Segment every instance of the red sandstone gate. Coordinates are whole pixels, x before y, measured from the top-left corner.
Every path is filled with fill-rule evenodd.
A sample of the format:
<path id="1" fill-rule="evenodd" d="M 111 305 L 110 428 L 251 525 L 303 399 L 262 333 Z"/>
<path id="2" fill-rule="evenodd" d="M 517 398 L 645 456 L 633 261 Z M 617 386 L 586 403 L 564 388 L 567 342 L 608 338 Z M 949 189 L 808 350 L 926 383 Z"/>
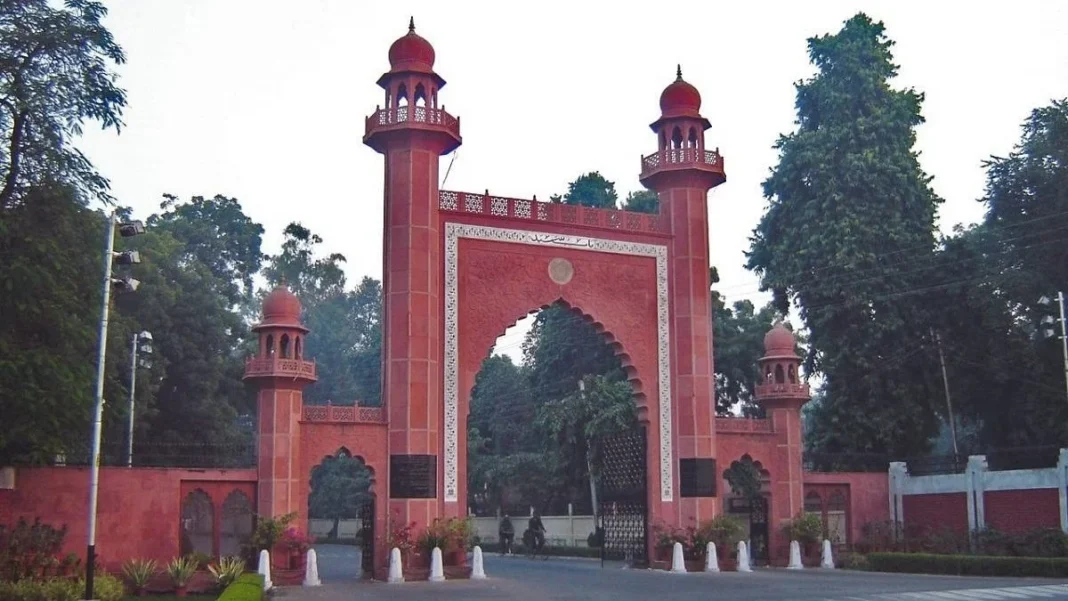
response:
<path id="1" fill-rule="evenodd" d="M 594 209 L 492 195 L 438 190 L 440 157 L 461 145 L 460 120 L 439 107 L 439 92 L 446 82 L 433 71 L 435 51 L 412 27 L 389 50 L 391 69 L 377 81 L 384 90 L 384 105 L 367 118 L 364 142 L 385 157 L 384 234 L 383 415 L 332 420 L 324 408 L 300 408 L 299 388 L 314 379 L 314 366 L 302 367 L 303 357 L 291 357 L 290 373 L 274 373 L 275 363 L 260 376 L 274 383 L 261 393 L 259 513 L 277 515 L 306 508 L 310 466 L 345 445 L 372 469 L 378 483 L 376 529 L 385 534 L 388 521 L 425 525 L 440 516 L 466 516 L 466 419 L 470 392 L 482 362 L 501 333 L 525 315 L 560 301 L 590 321 L 622 359 L 646 431 L 647 505 L 650 519 L 680 525 L 707 519 L 719 512 L 715 497 L 716 452 L 709 279 L 707 191 L 726 180 L 719 152 L 705 148 L 704 132 L 711 124 L 699 114 L 700 94 L 679 75 L 660 95 L 661 116 L 651 126 L 659 142 L 657 151 L 641 159 L 641 181 L 660 195 L 659 214 Z M 266 304 L 260 332 L 300 339 L 299 306 L 284 290 Z M 680 486 L 680 465 L 710 484 Z M 376 557 L 385 559 L 384 536 L 379 536 Z"/>
<path id="2" fill-rule="evenodd" d="M 433 71 L 435 50 L 412 28 L 389 49 L 391 69 L 377 81 L 385 92 L 384 105 L 367 119 L 364 142 L 385 156 L 383 395 L 388 414 L 390 518 L 425 523 L 436 517 L 466 515 L 466 414 L 474 377 L 497 337 L 524 315 L 559 301 L 588 318 L 620 356 L 635 394 L 641 422 L 648 427 L 648 508 L 652 516 L 674 524 L 711 517 L 716 509 L 713 497 L 680 498 L 679 459 L 715 459 L 706 196 L 709 189 L 725 181 L 720 154 L 705 148 L 703 131 L 710 125 L 699 113 L 700 95 L 679 76 L 661 95 L 662 116 L 652 125 L 660 149 L 641 160 L 642 182 L 659 192 L 662 207 L 658 215 L 592 209 L 497 196 L 438 190 L 440 156 L 460 146 L 460 120 L 439 107 L 439 92 L 446 82 Z M 394 467 L 433 466 L 433 486 L 416 493 L 397 483 L 409 478 Z"/>

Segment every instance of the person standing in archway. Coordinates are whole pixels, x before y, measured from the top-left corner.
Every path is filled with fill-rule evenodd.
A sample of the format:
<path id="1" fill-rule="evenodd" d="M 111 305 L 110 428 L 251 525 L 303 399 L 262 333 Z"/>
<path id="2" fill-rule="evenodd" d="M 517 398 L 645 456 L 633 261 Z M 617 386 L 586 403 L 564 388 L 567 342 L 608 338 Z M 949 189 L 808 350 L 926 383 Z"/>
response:
<path id="1" fill-rule="evenodd" d="M 514 538 L 514 527 L 508 515 L 505 513 L 499 525 L 499 536 L 502 547 L 502 555 L 512 555 L 512 545 Z"/>

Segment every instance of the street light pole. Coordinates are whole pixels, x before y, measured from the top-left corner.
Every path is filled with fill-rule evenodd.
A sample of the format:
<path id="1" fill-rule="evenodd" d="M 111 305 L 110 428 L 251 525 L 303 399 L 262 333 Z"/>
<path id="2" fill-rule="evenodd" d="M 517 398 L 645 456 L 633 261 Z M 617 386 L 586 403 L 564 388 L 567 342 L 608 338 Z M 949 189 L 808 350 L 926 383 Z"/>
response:
<path id="1" fill-rule="evenodd" d="M 137 362 L 138 344 L 140 335 L 135 333 L 132 337 L 131 364 L 131 369 L 129 393 L 128 435 L 127 446 L 127 467 L 132 467 L 134 425 L 135 421 L 134 413 L 135 407 L 135 395 L 137 375 Z"/>
<path id="2" fill-rule="evenodd" d="M 1068 400 L 1068 320 L 1066 320 L 1065 296 L 1063 291 L 1058 291 L 1057 295 L 1057 299 L 1061 332 L 1062 349 L 1064 365 L 1066 396 L 1066 400 Z M 1046 316 L 1042 321 L 1043 324 L 1052 324 L 1055 319 L 1050 316 Z M 1047 338 L 1055 335 L 1053 329 L 1046 329 L 1044 334 Z M 1039 301 L 1040 304 L 1049 305 L 1050 299 L 1044 296 Z"/>
<path id="3" fill-rule="evenodd" d="M 1060 314 L 1061 336 L 1064 365 L 1066 394 L 1066 400 L 1068 400 L 1068 326 L 1066 326 L 1065 305 L 1065 297 L 1063 291 L 1058 291 L 1058 302 Z"/>
<path id="4" fill-rule="evenodd" d="M 104 401 L 103 397 L 107 332 L 112 282 L 112 271 L 116 218 L 114 211 L 107 219 L 106 228 L 104 260 L 104 275 L 102 283 L 102 307 L 99 325 L 95 401 L 95 409 L 92 438 L 92 453 L 90 469 L 90 481 L 88 527 L 88 540 L 86 566 L 86 583 L 85 600 L 93 599 L 93 591 L 95 564 L 95 544 L 101 437 L 102 415 Z"/>

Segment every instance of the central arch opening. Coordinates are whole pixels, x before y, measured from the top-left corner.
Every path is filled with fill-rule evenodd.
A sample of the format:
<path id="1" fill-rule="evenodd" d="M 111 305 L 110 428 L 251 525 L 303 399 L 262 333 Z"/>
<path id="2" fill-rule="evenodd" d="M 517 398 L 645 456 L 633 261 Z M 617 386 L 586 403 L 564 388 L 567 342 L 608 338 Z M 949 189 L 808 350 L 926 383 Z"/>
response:
<path id="1" fill-rule="evenodd" d="M 560 301 L 522 318 L 500 336 L 482 364 L 471 393 L 467 421 L 467 503 L 475 521 L 476 532 L 485 547 L 503 549 L 511 533 L 514 553 L 528 551 L 532 529 L 542 526 L 546 544 L 560 553 L 600 555 L 605 514 L 620 511 L 604 498 L 617 492 L 612 484 L 626 480 L 638 493 L 642 527 L 625 538 L 636 547 L 632 555 L 642 555 L 637 546 L 644 546 L 645 488 L 646 482 L 644 447 L 629 461 L 616 461 L 622 438 L 645 439 L 634 390 L 628 380 L 635 375 L 621 346 L 589 316 Z"/>

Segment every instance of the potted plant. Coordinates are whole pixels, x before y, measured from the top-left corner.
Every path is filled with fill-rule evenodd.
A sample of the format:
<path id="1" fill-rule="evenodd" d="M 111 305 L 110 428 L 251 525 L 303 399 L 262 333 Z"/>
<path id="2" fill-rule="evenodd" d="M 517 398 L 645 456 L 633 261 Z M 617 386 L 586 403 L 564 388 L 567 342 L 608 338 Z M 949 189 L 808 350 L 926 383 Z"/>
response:
<path id="1" fill-rule="evenodd" d="M 276 547 L 285 556 L 286 564 L 289 569 L 303 569 L 306 562 L 306 553 L 311 547 L 311 539 L 297 528 L 293 527 L 289 527 L 283 533 Z"/>
<path id="2" fill-rule="evenodd" d="M 737 543 L 743 539 L 745 530 L 744 525 L 736 518 L 725 514 L 721 514 L 703 524 L 699 529 L 704 540 L 715 544 L 721 567 L 735 550 Z"/>
<path id="3" fill-rule="evenodd" d="M 245 566 L 245 561 L 237 557 L 224 557 L 215 565 L 209 565 L 208 570 L 212 576 L 218 589 L 224 589 L 232 583 L 244 572 Z"/>
<path id="4" fill-rule="evenodd" d="M 444 524 L 447 548 L 441 550 L 446 554 L 445 561 L 448 565 L 461 566 L 466 565 L 466 553 L 474 537 L 474 524 L 470 518 L 449 518 Z"/>
<path id="5" fill-rule="evenodd" d="M 784 527 L 785 533 L 790 541 L 797 541 L 802 548 L 803 554 L 811 563 L 813 557 L 818 557 L 818 546 L 823 536 L 823 523 L 820 515 L 813 513 L 803 513 L 790 520 Z"/>
<path id="6" fill-rule="evenodd" d="M 168 566 L 167 571 L 175 587 L 175 596 L 182 597 L 186 596 L 186 588 L 196 570 L 196 563 L 188 557 L 177 557 L 171 561 Z"/>
<path id="7" fill-rule="evenodd" d="M 656 560 L 670 564 L 672 559 L 674 544 L 677 542 L 682 543 L 685 555 L 686 546 L 690 544 L 689 537 L 685 531 L 662 523 L 654 525 L 653 531 L 656 541 L 654 547 L 656 554 Z"/>
<path id="8" fill-rule="evenodd" d="M 136 596 L 143 596 L 148 583 L 157 572 L 157 564 L 155 560 L 151 559 L 130 559 L 124 564 L 122 569 L 133 588 Z"/>
<path id="9" fill-rule="evenodd" d="M 435 522 L 427 527 L 419 538 L 418 543 L 418 547 L 422 554 L 426 558 L 427 566 L 431 560 L 433 548 L 440 548 L 444 554 L 449 544 L 449 538 L 447 532 L 442 526 L 440 520 L 435 520 Z"/>
<path id="10" fill-rule="evenodd" d="M 391 527 L 386 538 L 387 552 L 392 552 L 393 547 L 399 549 L 402 556 L 402 563 L 406 566 L 411 566 L 413 551 L 417 545 L 413 531 L 416 525 L 414 521 L 405 524 L 398 522 L 391 522 Z"/>

